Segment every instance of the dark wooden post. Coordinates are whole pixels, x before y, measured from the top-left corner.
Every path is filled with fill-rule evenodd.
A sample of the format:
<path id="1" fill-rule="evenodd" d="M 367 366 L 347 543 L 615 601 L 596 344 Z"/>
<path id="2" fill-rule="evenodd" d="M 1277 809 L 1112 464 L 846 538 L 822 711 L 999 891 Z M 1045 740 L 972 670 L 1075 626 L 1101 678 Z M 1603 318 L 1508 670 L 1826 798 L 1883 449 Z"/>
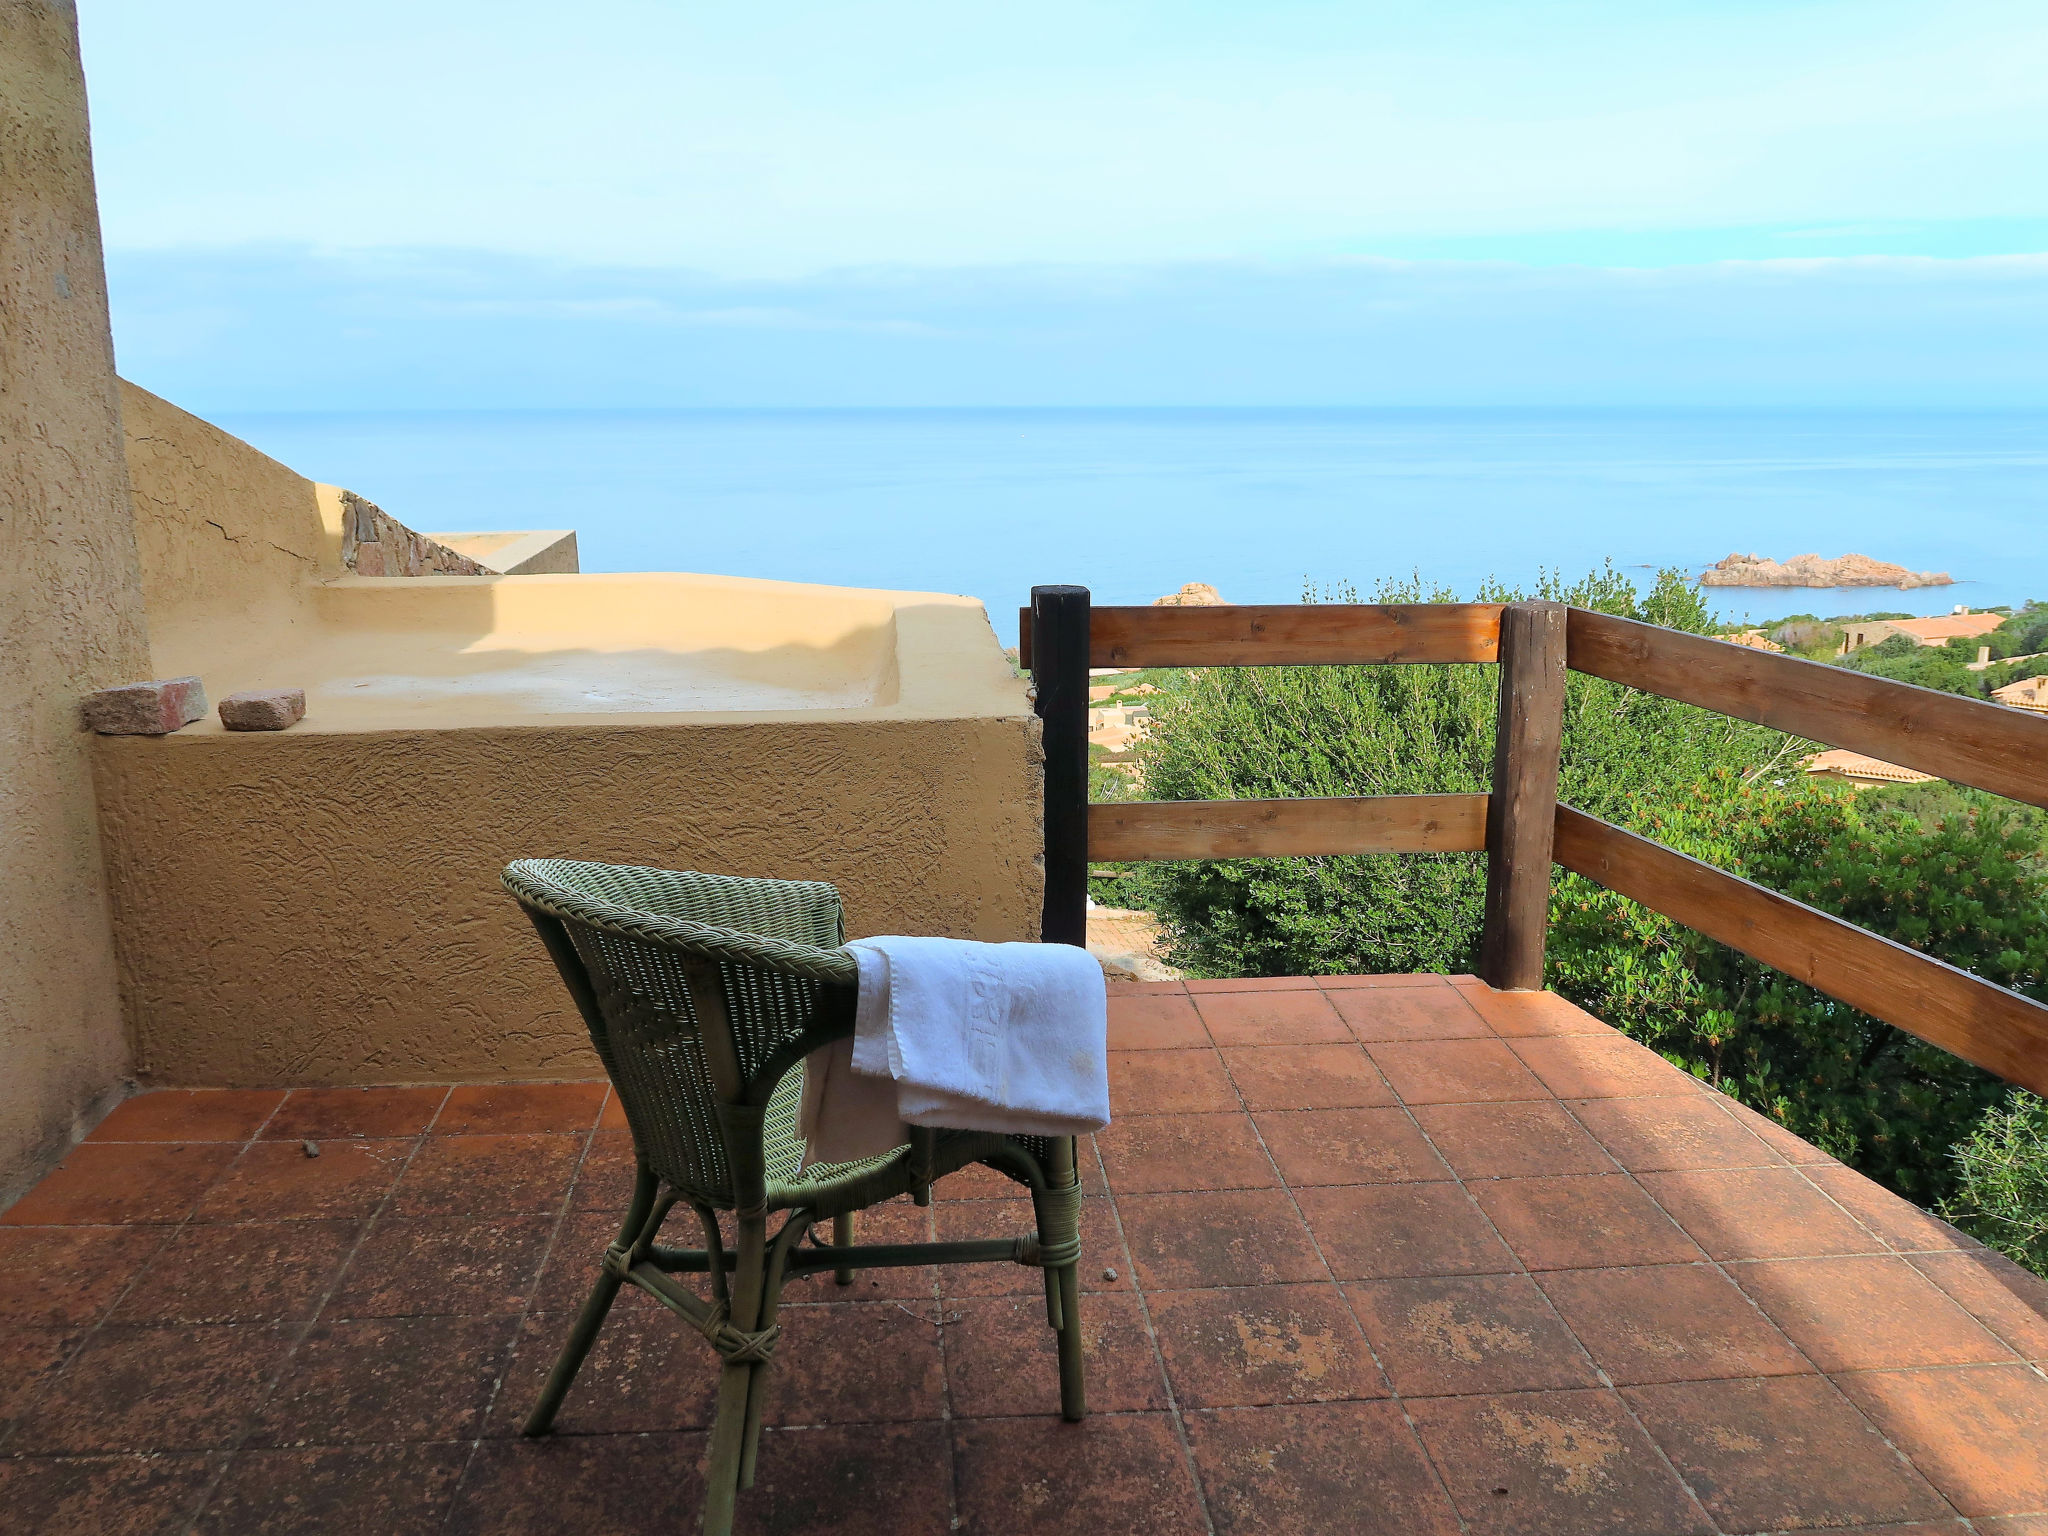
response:
<path id="1" fill-rule="evenodd" d="M 1035 708 L 1043 723 L 1044 773 L 1044 894 L 1041 940 L 1086 947 L 1088 759 L 1087 732 L 1090 591 L 1080 586 L 1040 586 L 1032 588 L 1031 668 L 1036 694 Z"/>
<path id="2" fill-rule="evenodd" d="M 1496 747 L 1487 822 L 1488 871 L 1479 975 L 1491 986 L 1504 990 L 1542 989 L 1566 674 L 1566 607 L 1550 602 L 1517 602 L 1502 611 L 1499 653 L 1500 678 Z"/>

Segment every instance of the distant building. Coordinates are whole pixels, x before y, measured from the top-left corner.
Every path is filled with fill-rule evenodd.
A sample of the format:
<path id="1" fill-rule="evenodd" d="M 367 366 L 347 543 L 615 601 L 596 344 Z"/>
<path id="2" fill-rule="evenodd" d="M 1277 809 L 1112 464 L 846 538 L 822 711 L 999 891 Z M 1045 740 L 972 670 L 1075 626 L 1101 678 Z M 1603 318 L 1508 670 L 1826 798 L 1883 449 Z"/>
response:
<path id="1" fill-rule="evenodd" d="M 1729 643 L 1768 652 L 1781 653 L 1785 650 L 1784 646 L 1771 640 L 1760 630 L 1751 629 L 1722 635 L 1717 637 Z"/>
<path id="2" fill-rule="evenodd" d="M 1810 776 L 1837 780 L 1861 787 L 1889 784 L 1912 784 L 1930 782 L 1936 776 L 1846 750 L 1834 749 L 1817 754 L 1805 760 L 1803 768 Z"/>
<path id="3" fill-rule="evenodd" d="M 1974 638 L 1998 629 L 2009 615 L 1994 612 L 1980 613 L 1958 612 L 1949 615 L 1917 619 L 1856 621 L 1844 626 L 1845 634 L 1841 653 L 1846 654 L 1897 636 L 1904 636 L 1925 647 L 1940 646 L 1954 638 Z"/>
<path id="4" fill-rule="evenodd" d="M 1991 691 L 1991 698 L 2000 705 L 2048 714 L 2048 675 L 2038 675 L 2033 677 L 2017 681 Z"/>

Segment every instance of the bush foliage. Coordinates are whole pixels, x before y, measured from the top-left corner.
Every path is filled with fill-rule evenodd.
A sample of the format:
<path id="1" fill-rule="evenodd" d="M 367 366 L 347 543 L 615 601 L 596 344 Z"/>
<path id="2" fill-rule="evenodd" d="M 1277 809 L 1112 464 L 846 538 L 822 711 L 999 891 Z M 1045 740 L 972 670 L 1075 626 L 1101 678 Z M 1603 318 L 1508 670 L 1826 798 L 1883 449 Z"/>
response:
<path id="1" fill-rule="evenodd" d="M 1955 1150 L 1958 1188 L 1942 1206 L 1942 1214 L 1982 1241 L 2040 1274 L 2048 1275 L 2048 1103 L 2030 1093 L 2015 1090 L 2005 1102 L 1993 1108 Z"/>

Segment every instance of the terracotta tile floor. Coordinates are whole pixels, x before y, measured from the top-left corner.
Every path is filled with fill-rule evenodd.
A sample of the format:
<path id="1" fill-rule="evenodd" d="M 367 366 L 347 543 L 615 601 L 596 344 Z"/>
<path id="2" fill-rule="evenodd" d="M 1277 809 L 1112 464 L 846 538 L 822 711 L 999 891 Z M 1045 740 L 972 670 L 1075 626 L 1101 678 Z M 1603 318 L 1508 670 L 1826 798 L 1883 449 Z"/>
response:
<path id="1" fill-rule="evenodd" d="M 1084 1309 L 1093 1418 L 1062 1425 L 1036 1275 L 1011 1266 L 869 1272 L 847 1291 L 820 1277 L 793 1285 L 756 1490 L 742 1501 L 743 1529 L 784 1533 L 1373 1533 L 2048 1532 L 2048 1288 L 1551 997 L 1495 995 L 1465 977 L 1126 985 L 1112 1003 L 1117 1122 L 1086 1158 Z M 712 1394 L 709 1351 L 645 1297 L 627 1292 L 548 1441 L 515 1434 L 625 1198 L 632 1148 L 602 1084 L 147 1094 L 123 1106 L 0 1221 L 0 1530 L 108 1533 L 607 1533 L 689 1529 Z M 972 1170 L 943 1183 L 928 1210 L 899 1201 L 863 1219 L 876 1241 L 1022 1231 L 1030 1209 L 1000 1177 Z"/>

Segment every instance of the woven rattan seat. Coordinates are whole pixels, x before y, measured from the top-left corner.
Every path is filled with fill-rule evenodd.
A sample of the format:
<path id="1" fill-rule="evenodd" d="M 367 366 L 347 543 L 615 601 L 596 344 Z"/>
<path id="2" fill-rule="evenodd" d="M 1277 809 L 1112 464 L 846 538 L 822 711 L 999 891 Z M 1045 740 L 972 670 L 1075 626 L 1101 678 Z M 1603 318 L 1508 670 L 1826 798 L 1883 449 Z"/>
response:
<path id="1" fill-rule="evenodd" d="M 630 1126 L 637 1158 L 636 1185 L 617 1240 L 601 1254 L 594 1286 L 524 1427 L 530 1436 L 547 1433 L 622 1284 L 645 1289 L 704 1336 L 723 1364 L 709 1451 L 703 1529 L 712 1536 L 729 1532 L 737 1492 L 751 1485 L 781 1289 L 787 1277 L 831 1268 L 843 1285 L 857 1268 L 1002 1261 L 1043 1269 L 1049 1324 L 1057 1331 L 1062 1410 L 1068 1420 L 1085 1416 L 1077 1287 L 1079 1196 L 1072 1139 L 913 1129 L 906 1145 L 875 1159 L 804 1167 L 797 1121 L 805 1055 L 853 1031 L 857 963 L 845 948 L 839 893 L 826 883 L 752 879 L 563 860 L 523 860 L 508 866 L 502 880 L 533 921 L 580 1010 Z M 855 1212 L 905 1193 L 925 1205 L 933 1180 L 977 1162 L 997 1169 L 1030 1191 L 1037 1223 L 1034 1234 L 954 1242 L 860 1246 L 852 1241 Z M 656 1240 L 676 1206 L 695 1212 L 699 1247 L 666 1246 Z M 820 1244 L 811 1228 L 829 1218 L 833 1242 Z M 705 1275 L 704 1291 L 675 1277 Z"/>

